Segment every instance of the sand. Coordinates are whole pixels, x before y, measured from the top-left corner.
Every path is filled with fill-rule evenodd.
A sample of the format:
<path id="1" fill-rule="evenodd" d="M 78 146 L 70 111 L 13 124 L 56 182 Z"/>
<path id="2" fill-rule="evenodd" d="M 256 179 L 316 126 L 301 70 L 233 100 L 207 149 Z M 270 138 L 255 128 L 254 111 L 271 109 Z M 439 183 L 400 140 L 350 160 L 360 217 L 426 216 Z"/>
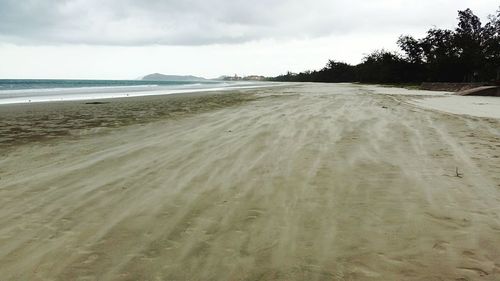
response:
<path id="1" fill-rule="evenodd" d="M 413 101 L 417 105 L 428 108 L 456 114 L 465 114 L 473 116 L 495 118 L 500 119 L 500 97 L 480 96 L 446 96 L 444 97 L 440 97 L 420 99 Z"/>
<path id="2" fill-rule="evenodd" d="M 297 84 L 285 87 L 240 91 L 248 100 L 177 116 L 167 115 L 98 130 L 103 124 L 76 129 L 87 133 L 53 135 L 49 138 L 34 138 L 0 148 L 0 275 L 3 280 L 500 280 L 500 120 L 444 113 L 419 107 L 408 102 L 413 96 L 376 93 L 378 88 L 357 85 Z M 85 108 L 83 104 L 47 105 L 52 113 L 63 112 L 65 107 Z M 27 110 L 20 106 L 8 114 L 12 123 Z M 44 116 L 43 110 L 30 116 L 33 122 Z M 58 124 L 49 117 L 44 122 Z"/>
<path id="3" fill-rule="evenodd" d="M 478 117 L 495 118 L 500 120 L 500 98 L 492 96 L 462 96 L 452 92 L 403 89 L 395 87 L 391 87 L 364 85 L 359 85 L 363 90 L 375 94 L 391 95 L 395 97 L 406 96 L 411 96 L 411 99 L 398 99 L 403 102 L 410 103 L 417 106 L 448 113 L 459 115 L 468 115 Z"/>
<path id="4" fill-rule="evenodd" d="M 95 100 L 68 102 L 54 102 L 0 105 L 0 148 L 8 148 L 18 144 L 43 141 L 60 136 L 79 136 L 87 134 L 94 134 L 114 128 L 135 124 L 145 124 L 156 120 L 175 119 L 193 114 L 239 104 L 256 98 L 252 95 L 242 90 L 237 92 L 203 93 L 191 93 L 187 95 L 173 94 L 162 96 L 147 96 L 121 99 L 117 98 L 101 100 Z"/>

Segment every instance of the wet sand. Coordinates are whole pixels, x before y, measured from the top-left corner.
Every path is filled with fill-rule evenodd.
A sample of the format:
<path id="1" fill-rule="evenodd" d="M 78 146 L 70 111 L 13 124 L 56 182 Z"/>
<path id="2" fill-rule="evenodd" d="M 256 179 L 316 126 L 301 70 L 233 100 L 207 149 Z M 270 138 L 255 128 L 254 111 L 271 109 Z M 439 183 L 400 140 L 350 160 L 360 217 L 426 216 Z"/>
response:
<path id="1" fill-rule="evenodd" d="M 84 134 L 93 134 L 115 128 L 135 124 L 143 124 L 158 120 L 182 118 L 189 115 L 243 103 L 256 98 L 247 90 L 238 90 L 240 91 L 214 93 L 210 92 L 201 93 L 175 94 L 160 96 L 149 96 L 80 101 L 33 103 L 0 105 L 0 149 L 24 143 L 41 142 L 61 136 L 80 136 Z"/>
<path id="2" fill-rule="evenodd" d="M 377 87 L 345 84 L 298 84 L 293 86 L 242 91 L 246 99 L 173 117 L 165 115 L 126 124 L 110 115 L 120 126 L 88 125 L 66 134 L 10 143 L 0 148 L 0 275 L 3 280 L 500 280 L 500 119 L 442 113 L 409 104 L 412 96 L 385 93 Z M 8 111 L 12 123 L 26 111 L 21 107 Z M 61 105 L 47 105 L 54 114 L 68 107 Z M 36 121 L 45 114 L 32 114 L 28 120 Z M 50 117 L 41 123 L 59 125 Z"/>

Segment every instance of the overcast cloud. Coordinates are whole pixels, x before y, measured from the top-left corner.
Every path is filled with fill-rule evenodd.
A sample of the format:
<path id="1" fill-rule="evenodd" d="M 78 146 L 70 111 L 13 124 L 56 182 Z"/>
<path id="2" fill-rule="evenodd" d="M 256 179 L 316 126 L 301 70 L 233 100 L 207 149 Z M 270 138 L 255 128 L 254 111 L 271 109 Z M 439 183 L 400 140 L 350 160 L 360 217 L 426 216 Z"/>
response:
<path id="1" fill-rule="evenodd" d="M 0 0 L 0 78 L 53 78 L 130 79 L 154 72 L 170 74 L 190 74 L 208 77 L 231 74 L 247 75 L 254 74 L 272 76 L 287 72 L 322 68 L 329 58 L 358 64 L 364 55 L 376 49 L 385 48 L 391 50 L 397 49 L 395 42 L 400 34 L 423 36 L 426 30 L 434 26 L 442 28 L 455 28 L 457 21 L 457 10 L 470 8 L 484 20 L 499 8 L 499 0 L 274 0 L 42 0 Z"/>
<path id="2" fill-rule="evenodd" d="M 32 0 L 0 0 L 0 41 L 21 44 L 56 44 L 129 45 L 196 45 L 238 43 L 267 39 L 306 39 L 357 32 L 381 32 L 398 30 L 402 32 L 423 27 L 450 25 L 456 16 L 456 10 L 466 7 L 471 7 L 481 16 L 494 12 L 496 6 L 500 5 L 497 0 L 478 0 L 472 1 L 450 0 L 417 1 L 411 0 L 308 0 L 175 0 Z"/>

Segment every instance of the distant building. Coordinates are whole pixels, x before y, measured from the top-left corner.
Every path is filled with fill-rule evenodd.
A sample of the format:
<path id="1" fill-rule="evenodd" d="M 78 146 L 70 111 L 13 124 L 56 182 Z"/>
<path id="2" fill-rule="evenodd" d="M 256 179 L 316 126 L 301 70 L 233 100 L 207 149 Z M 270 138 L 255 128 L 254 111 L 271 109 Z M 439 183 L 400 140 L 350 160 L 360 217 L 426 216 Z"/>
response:
<path id="1" fill-rule="evenodd" d="M 244 80 L 259 81 L 267 80 L 266 79 L 266 77 L 262 76 L 254 75 L 250 75 L 252 76 L 247 76 L 242 79 Z"/>
<path id="2" fill-rule="evenodd" d="M 236 74 L 233 76 L 221 76 L 222 80 L 229 81 L 262 81 L 266 80 L 266 77 L 264 76 L 255 75 L 251 75 L 243 77 L 241 77 Z"/>
<path id="3" fill-rule="evenodd" d="M 223 79 L 221 80 L 230 81 L 235 81 L 242 80 L 242 77 L 240 77 L 236 74 L 233 76 L 224 76 L 220 77 Z"/>

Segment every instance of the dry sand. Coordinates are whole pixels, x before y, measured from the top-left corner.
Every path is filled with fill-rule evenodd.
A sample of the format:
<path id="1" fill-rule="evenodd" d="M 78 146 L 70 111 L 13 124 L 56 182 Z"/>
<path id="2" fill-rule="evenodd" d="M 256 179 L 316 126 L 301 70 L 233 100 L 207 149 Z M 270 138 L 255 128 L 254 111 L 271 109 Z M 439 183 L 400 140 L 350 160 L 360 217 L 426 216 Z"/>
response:
<path id="1" fill-rule="evenodd" d="M 0 148 L 0 280 L 500 280 L 500 120 L 448 114 L 420 108 L 407 103 L 412 96 L 377 94 L 378 88 L 353 85 L 298 84 L 294 86 L 242 91 L 249 98 L 245 102 L 175 118 L 154 118 L 154 122 L 132 123 L 95 133 L 92 124 L 74 130 L 86 134 L 64 134 L 39 142 L 37 137 Z M 26 111 L 25 106 L 2 113 L 13 122 Z M 46 105 L 52 113 L 63 112 L 64 105 Z M 46 115 L 32 109 L 33 122 Z M 45 123 L 61 126 L 49 116 Z"/>
<path id="2" fill-rule="evenodd" d="M 421 106 L 433 109 L 456 114 L 467 114 L 472 116 L 487 117 L 500 119 L 500 97 L 482 96 L 445 96 L 443 97 L 437 97 L 415 100 L 414 103 Z"/>
<path id="3" fill-rule="evenodd" d="M 403 101 L 419 106 L 434 110 L 461 115 L 467 115 L 479 117 L 493 118 L 500 119 L 500 98 L 493 96 L 467 96 L 457 95 L 457 92 L 432 91 L 404 89 L 393 87 L 375 87 L 367 85 L 361 85 L 362 89 L 376 94 L 381 94 L 399 96 L 403 95 L 414 97 L 411 99 L 406 99 Z"/>

